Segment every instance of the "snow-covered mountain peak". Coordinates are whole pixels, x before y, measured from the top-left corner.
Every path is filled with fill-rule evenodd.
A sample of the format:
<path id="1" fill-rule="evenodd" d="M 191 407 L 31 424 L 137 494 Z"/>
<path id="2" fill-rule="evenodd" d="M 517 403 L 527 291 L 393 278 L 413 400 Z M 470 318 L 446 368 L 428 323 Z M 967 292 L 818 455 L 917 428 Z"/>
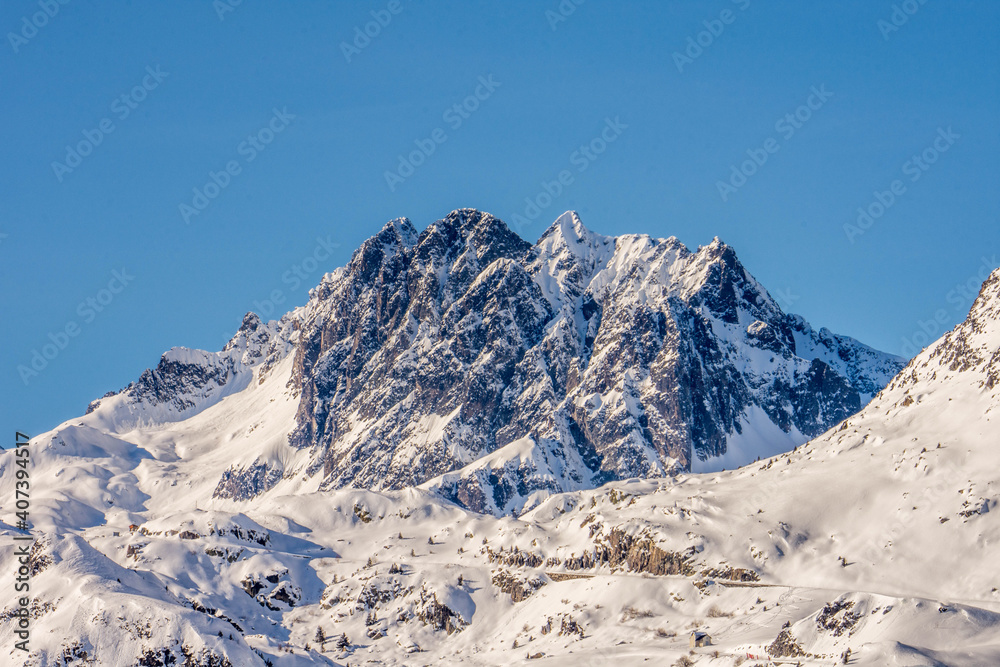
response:
<path id="1" fill-rule="evenodd" d="M 983 283 L 979 293 L 971 308 L 968 316 L 961 326 L 971 343 L 985 349 L 1000 347 L 1000 267 L 991 273 Z"/>
<path id="2" fill-rule="evenodd" d="M 585 255 L 598 245 L 613 244 L 614 239 L 591 231 L 584 225 L 576 211 L 566 211 L 557 218 L 543 233 L 536 244 L 540 254 L 557 254 L 565 250 L 578 255 Z"/>
<path id="3" fill-rule="evenodd" d="M 419 234 L 409 219 L 405 217 L 399 217 L 391 220 L 387 222 L 376 236 L 384 238 L 385 235 L 391 235 L 398 242 L 403 245 L 408 247 L 414 245 Z"/>
<path id="4" fill-rule="evenodd" d="M 501 220 L 489 213 L 470 208 L 455 209 L 443 218 L 429 225 L 419 237 L 418 246 L 445 244 L 475 248 L 485 266 L 514 247 L 522 251 L 529 245 L 518 236 Z"/>
<path id="5" fill-rule="evenodd" d="M 547 493 L 593 486 L 609 479 L 665 474 L 673 470 L 729 467 L 793 447 L 856 411 L 901 367 L 899 360 L 785 315 L 719 238 L 693 253 L 675 238 L 657 239 L 641 233 L 609 237 L 588 230 L 574 211 L 565 212 L 532 247 L 491 214 L 473 209 L 456 209 L 418 233 L 405 217 L 390 221 L 355 251 L 347 264 L 326 274 L 306 305 L 267 325 L 248 313 L 233 339 L 218 353 L 172 350 L 117 397 L 102 399 L 100 414 L 115 414 L 113 430 L 179 422 L 216 410 L 224 398 L 230 410 L 262 394 L 243 394 L 256 387 L 285 406 L 285 391 L 297 403 L 293 416 L 265 413 L 260 422 L 238 427 L 273 434 L 232 461 L 215 488 L 220 497 L 247 498 L 270 492 L 287 480 L 329 490 L 350 486 L 390 490 L 436 481 L 438 492 L 480 511 L 509 512 Z"/>
<path id="6" fill-rule="evenodd" d="M 238 358 L 241 363 L 247 366 L 254 366 L 263 361 L 271 349 L 271 346 L 275 341 L 281 326 L 278 322 L 263 323 L 258 315 L 249 311 L 245 316 L 238 331 L 224 347 L 222 352 Z"/>
<path id="7" fill-rule="evenodd" d="M 274 366 L 291 351 L 290 333 L 294 325 L 289 318 L 263 323 L 256 314 L 247 312 L 237 332 L 221 351 L 213 352 L 176 346 L 163 353 L 156 367 L 144 370 L 140 377 L 119 392 L 111 392 L 90 404 L 87 413 L 110 433 L 120 433 L 189 419 L 216 404 L 226 397 L 240 392 L 247 388 L 255 376 L 262 383 Z"/>
<path id="8" fill-rule="evenodd" d="M 701 246 L 696 250 L 699 252 L 704 251 L 712 255 L 717 255 L 731 247 L 723 241 L 717 234 L 708 245 Z"/>
<path id="9" fill-rule="evenodd" d="M 995 269 L 984 282 L 965 320 L 916 356 L 890 384 L 886 389 L 885 394 L 902 391 L 912 401 L 914 394 L 932 390 L 941 383 L 956 382 L 974 385 L 984 393 L 996 397 L 1000 386 L 1000 269 Z"/>
<path id="10" fill-rule="evenodd" d="M 417 242 L 419 234 L 408 218 L 396 218 L 386 223 L 379 232 L 365 241 L 353 253 L 348 268 L 354 267 L 363 272 L 371 268 L 372 262 L 381 262 L 383 258 L 392 256 L 413 247 Z"/>
<path id="11" fill-rule="evenodd" d="M 532 250 L 533 257 L 529 263 L 529 270 L 535 278 L 552 307 L 557 310 L 567 305 L 573 306 L 591 283 L 595 274 L 611 260 L 615 251 L 615 238 L 594 233 L 585 227 L 575 211 L 567 211 L 560 216 L 542 235 Z"/>

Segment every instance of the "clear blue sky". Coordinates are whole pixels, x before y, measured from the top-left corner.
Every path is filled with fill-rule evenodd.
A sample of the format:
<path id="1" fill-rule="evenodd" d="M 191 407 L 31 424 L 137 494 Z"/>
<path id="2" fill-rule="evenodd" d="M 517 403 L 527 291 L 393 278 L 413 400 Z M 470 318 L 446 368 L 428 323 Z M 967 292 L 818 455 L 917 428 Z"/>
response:
<path id="1" fill-rule="evenodd" d="M 982 265 L 1000 263 L 998 93 L 1000 3 L 878 0 L 831 3 L 756 0 L 688 2 L 583 2 L 570 14 L 571 0 L 532 2 L 245 2 L 220 15 L 221 2 L 105 3 L 71 0 L 49 19 L 38 1 L 11 0 L 0 5 L 3 156 L 0 166 L 0 306 L 2 310 L 2 429 L 40 432 L 83 412 L 89 400 L 128 384 L 172 345 L 220 349 L 248 310 L 280 289 L 284 310 L 307 301 L 307 289 L 389 219 L 406 215 L 420 228 L 457 207 L 479 207 L 509 221 L 565 169 L 572 179 L 520 233 L 532 242 L 561 211 L 574 208 L 595 232 L 675 235 L 692 248 L 721 236 L 759 280 L 810 322 L 896 353 L 938 314 L 948 328 L 961 319 L 972 299 L 955 285 L 977 286 Z M 179 205 L 206 204 L 193 194 L 229 164 L 236 172 L 205 208 L 185 221 Z M 66 344 L 26 385 L 16 370 L 52 339 Z M 718 184 L 754 154 L 765 162 L 724 200 Z M 401 182 L 385 178 L 419 142 L 435 150 Z M 894 200 L 871 225 L 850 240 L 844 227 L 879 199 Z M 574 153 L 605 133 L 608 119 L 619 124 L 601 155 Z M 295 285 L 294 268 L 316 252 L 325 259 Z M 377 17 L 387 25 L 367 28 L 375 37 L 344 49 Z M 894 4 L 917 12 L 894 17 Z M 926 150 L 934 164 L 911 161 Z M 84 157 L 66 156 L 82 141 Z"/>

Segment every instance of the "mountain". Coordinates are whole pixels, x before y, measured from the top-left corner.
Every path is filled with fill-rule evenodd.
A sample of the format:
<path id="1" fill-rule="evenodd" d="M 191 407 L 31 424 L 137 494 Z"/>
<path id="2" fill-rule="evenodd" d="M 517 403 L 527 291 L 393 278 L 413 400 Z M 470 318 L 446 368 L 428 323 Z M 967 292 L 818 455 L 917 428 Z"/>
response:
<path id="1" fill-rule="evenodd" d="M 390 491 L 422 484 L 473 510 L 498 513 L 520 510 L 550 493 L 593 487 L 611 480 L 730 468 L 795 447 L 859 410 L 902 366 L 904 361 L 823 329 L 815 331 L 800 317 L 786 314 L 739 262 L 733 249 L 717 239 L 693 253 L 677 240 L 635 235 L 608 237 L 588 231 L 574 212 L 563 214 L 532 247 L 489 213 L 462 208 L 418 232 L 407 219 L 392 220 L 356 251 L 347 265 L 324 276 L 306 305 L 267 325 L 249 313 L 234 340 L 219 354 L 174 349 L 126 390 L 91 407 L 112 433 L 171 420 L 185 424 L 226 397 L 243 402 L 255 391 L 274 392 L 276 402 L 296 401 L 293 421 L 283 411 L 247 412 L 248 422 L 228 422 L 233 434 L 266 426 L 267 441 L 252 436 L 217 482 L 216 498 L 248 499 L 284 484 L 327 490 L 350 487 Z"/>
<path id="2" fill-rule="evenodd" d="M 756 615 L 758 620 L 735 623 L 710 613 L 704 627 L 728 640 L 731 651 L 825 663 L 852 648 L 853 664 L 890 665 L 1000 665 L 1000 583 L 991 564 L 1000 559 L 1000 439 L 1000 272 L 998 268 L 985 282 L 966 320 L 919 354 L 859 413 L 794 450 L 724 474 L 680 475 L 667 484 L 650 480 L 608 485 L 597 491 L 554 496 L 519 518 L 531 527 L 505 546 L 523 561 L 562 565 L 575 572 L 633 571 L 702 577 L 702 594 L 717 585 L 727 588 L 704 596 L 742 606 L 722 611 Z M 739 598 L 730 591 L 741 586 L 772 588 L 772 594 Z"/>
<path id="3" fill-rule="evenodd" d="M 127 390 L 101 400 L 90 413 L 31 440 L 31 515 L 36 541 L 25 558 L 8 539 L 0 547 L 0 567 L 13 574 L 23 563 L 30 573 L 30 596 L 26 596 L 32 652 L 26 656 L 15 648 L 18 602 L 10 599 L 0 611 L 1 664 L 24 665 L 354 665 L 667 664 L 726 665 L 780 659 L 811 664 L 891 665 L 968 667 L 1000 663 L 1000 595 L 993 565 L 1000 557 L 1000 457 L 995 420 L 1000 402 L 1000 268 L 988 278 L 966 320 L 907 364 L 862 410 L 796 448 L 736 470 L 610 481 L 600 487 L 552 494 L 516 517 L 476 513 L 449 501 L 434 483 L 397 490 L 321 489 L 327 476 L 297 472 L 312 463 L 311 445 L 290 450 L 286 439 L 302 403 L 292 390 L 310 306 L 272 325 L 249 316 L 231 344 L 214 354 L 175 350 Z M 265 493 L 239 498 L 217 492 L 234 459 L 259 456 Z M 0 498 L 15 498 L 17 456 L 0 451 Z M 690 649 L 688 638 L 694 630 L 711 636 L 712 646 Z M 5 522 L 0 529 L 7 536 L 19 532 Z"/>

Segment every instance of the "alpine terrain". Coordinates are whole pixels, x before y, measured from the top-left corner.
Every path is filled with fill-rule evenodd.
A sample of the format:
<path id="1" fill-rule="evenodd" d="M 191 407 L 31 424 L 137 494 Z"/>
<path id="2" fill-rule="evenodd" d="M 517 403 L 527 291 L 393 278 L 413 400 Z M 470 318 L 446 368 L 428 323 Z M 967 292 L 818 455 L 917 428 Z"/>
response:
<path id="1" fill-rule="evenodd" d="M 488 213 L 463 208 L 419 231 L 405 218 L 390 222 L 312 290 L 307 304 L 270 323 L 250 314 L 220 353 L 174 348 L 126 388 L 93 402 L 84 415 L 32 439 L 31 652 L 16 650 L 16 601 L 2 609 L 0 662 L 13 665 L 470 665 L 737 664 L 1000 665 L 1000 579 L 989 563 L 1000 561 L 1000 450 L 996 448 L 1000 393 L 1000 269 L 988 277 L 966 320 L 908 363 L 785 313 L 720 239 L 692 252 L 675 239 L 593 234 L 573 212 L 561 215 L 533 246 Z M 15 454 L 0 451 L 0 482 L 5 534 L 14 536 Z M 9 538 L 0 549 L 2 566 L 16 572 L 19 557 Z"/>
<path id="2" fill-rule="evenodd" d="M 795 447 L 861 409 L 900 369 L 904 361 L 786 314 L 742 266 L 732 248 L 717 240 L 693 253 L 676 240 L 638 236 L 606 237 L 588 231 L 574 213 L 563 214 L 532 247 L 490 214 L 465 209 L 452 212 L 420 233 L 405 219 L 393 220 L 355 252 L 349 264 L 324 276 L 306 305 L 269 324 L 249 313 L 237 334 L 220 354 L 174 348 L 129 387 L 90 406 L 106 433 L 119 433 L 161 425 L 205 435 L 204 411 L 229 398 L 230 411 L 268 392 L 275 401 L 240 424 L 242 443 L 217 479 L 212 497 L 245 501 L 272 490 L 287 492 L 357 488 L 388 491 L 426 484 L 467 509 L 500 514 L 520 510 L 549 493 L 594 487 L 611 480 L 730 468 Z"/>

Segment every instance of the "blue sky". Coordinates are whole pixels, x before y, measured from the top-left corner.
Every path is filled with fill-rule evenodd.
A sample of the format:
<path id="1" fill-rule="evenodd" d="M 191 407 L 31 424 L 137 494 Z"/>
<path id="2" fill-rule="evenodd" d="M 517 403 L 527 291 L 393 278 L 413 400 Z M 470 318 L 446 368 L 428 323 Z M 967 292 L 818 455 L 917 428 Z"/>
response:
<path id="1" fill-rule="evenodd" d="M 454 208 L 475 207 L 495 213 L 533 242 L 560 212 L 574 208 L 595 232 L 676 236 L 693 249 L 720 235 L 785 308 L 821 325 L 897 354 L 961 320 L 986 270 L 999 265 L 998 3 L 870 0 L 834 3 L 752 0 L 689 2 L 324 2 L 108 3 L 11 0 L 0 5 L 3 149 L 0 224 L 3 428 L 38 433 L 83 412 L 90 400 L 130 382 L 172 345 L 219 350 L 249 310 L 269 310 L 271 295 L 281 296 L 272 317 L 306 301 L 308 289 L 389 219 L 406 215 L 421 229 Z M 47 344 L 50 358 L 36 375 L 19 374 Z"/>

